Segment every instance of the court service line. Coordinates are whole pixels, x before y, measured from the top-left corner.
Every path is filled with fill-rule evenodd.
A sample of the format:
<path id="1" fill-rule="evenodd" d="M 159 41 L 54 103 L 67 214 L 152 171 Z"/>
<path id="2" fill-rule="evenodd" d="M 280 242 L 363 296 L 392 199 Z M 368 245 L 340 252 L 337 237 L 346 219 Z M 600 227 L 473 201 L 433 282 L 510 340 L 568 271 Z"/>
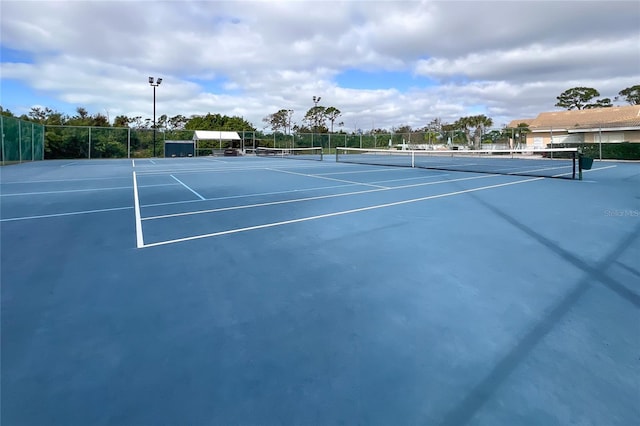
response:
<path id="1" fill-rule="evenodd" d="M 369 186 L 377 188 L 386 189 L 390 189 L 384 186 L 372 184 L 346 180 L 332 178 L 324 176 L 295 172 L 284 170 L 275 169 L 267 168 L 267 170 L 296 175 L 301 176 L 310 177 L 320 179 L 328 180 L 345 183 L 365 186 Z"/>
<path id="2" fill-rule="evenodd" d="M 616 167 L 618 166 L 613 165 L 615 166 L 609 166 L 601 168 L 595 169 L 583 170 L 583 173 L 593 171 L 598 171 L 598 170 Z M 573 172 L 566 172 L 568 173 L 564 173 L 553 175 L 553 177 L 558 177 L 572 175 L 575 173 Z M 592 183 L 596 182 L 594 181 L 584 181 L 583 179 L 583 182 Z"/>
<path id="3" fill-rule="evenodd" d="M 238 233 L 286 225 L 351 214 L 401 205 L 434 199 L 443 198 L 461 194 L 486 190 L 501 187 L 542 180 L 546 178 L 541 177 L 505 183 L 440 194 L 395 202 L 336 212 L 290 220 L 270 223 L 241 228 L 237 228 L 224 231 L 181 238 L 153 243 L 146 244 L 139 248 L 146 248 L 167 245 L 177 243 Z"/>
<path id="4" fill-rule="evenodd" d="M 118 190 L 131 189 L 131 186 L 123 186 L 121 187 L 93 188 L 72 190 L 48 191 L 18 193 L 0 194 L 0 197 L 27 196 L 34 195 L 61 194 L 67 193 L 90 192 L 99 191 Z M 140 185 L 140 187 L 148 187 L 167 186 L 178 185 L 173 183 L 168 183 L 164 184 L 160 184 Z"/>
<path id="5" fill-rule="evenodd" d="M 135 160 L 134 159 L 130 160 L 132 161 L 132 167 L 135 168 Z"/>
<path id="6" fill-rule="evenodd" d="M 201 168 L 187 168 L 179 170 L 175 168 L 162 170 L 148 170 L 140 171 L 139 175 L 161 175 L 173 173 L 192 173 L 225 172 L 235 172 L 258 171 L 271 170 L 263 164 L 258 164 L 248 167 L 234 167 L 236 166 L 221 168 L 209 168 L 208 166 L 204 166 Z M 322 164 L 318 165 L 291 165 L 291 160 L 284 160 L 283 166 L 286 162 L 287 167 L 281 167 L 290 169 L 301 168 L 309 169 L 310 168 L 324 168 L 327 166 Z M 275 168 L 276 165 L 270 159 L 268 163 L 272 164 L 271 169 Z M 344 163 L 342 164 L 346 165 L 348 164 Z"/>
<path id="7" fill-rule="evenodd" d="M 154 216 L 142 218 L 143 221 L 149 220 L 164 219 L 168 218 L 186 216 L 219 212 L 245 209 L 278 205 L 309 201 L 346 196 L 356 195 L 387 190 L 382 188 L 376 188 L 367 190 L 336 194 L 318 196 L 301 198 L 289 200 L 285 200 L 261 203 L 246 205 L 226 207 L 194 211 Z"/>
<path id="8" fill-rule="evenodd" d="M 221 197 L 208 198 L 205 200 L 191 200 L 145 204 L 140 205 L 142 208 L 155 207 L 193 203 L 198 203 L 202 201 L 216 201 L 234 199 L 248 198 L 275 195 L 288 194 L 300 192 L 315 191 L 339 188 L 343 188 L 351 186 L 362 186 L 358 183 L 352 183 L 354 184 L 335 185 L 320 187 L 297 189 L 282 191 L 277 191 L 254 193 Z M 450 175 L 446 173 L 441 174 L 410 178 L 396 179 L 377 181 L 372 183 L 379 183 L 426 179 L 438 178 Z M 452 182 L 460 180 L 480 179 L 498 175 L 473 176 L 474 177 L 440 181 L 417 184 L 418 186 L 423 185 Z M 399 189 L 412 187 L 414 185 L 408 185 L 397 187 L 389 187 L 389 189 Z"/>
<path id="9" fill-rule="evenodd" d="M 134 201 L 135 220 L 136 230 L 136 244 L 138 249 L 144 247 L 144 240 L 143 236 L 141 219 L 139 199 L 138 189 L 137 182 L 136 173 L 137 172 L 133 171 L 133 179 Z"/>
<path id="10" fill-rule="evenodd" d="M 0 219 L 0 222 L 7 222 L 27 220 L 59 217 L 89 214 L 107 212 L 123 210 L 129 210 L 135 207 L 129 206 L 125 207 L 120 207 L 90 210 L 50 214 L 29 216 Z"/>
<path id="11" fill-rule="evenodd" d="M 204 158 L 204 160 L 211 162 L 227 163 L 227 161 L 216 159 L 208 158 Z"/>
<path id="12" fill-rule="evenodd" d="M 130 179 L 127 177 L 106 177 L 92 178 L 86 177 L 88 178 L 80 178 L 58 179 L 31 180 L 21 181 L 2 182 L 2 185 L 8 185 L 12 184 L 17 185 L 39 183 L 43 183 L 66 182 L 85 181 L 102 180 L 119 180 Z"/>
<path id="13" fill-rule="evenodd" d="M 77 161 L 73 161 L 73 162 L 61 165 L 60 167 L 62 168 L 73 165 L 74 164 L 78 163 Z"/>
<path id="14" fill-rule="evenodd" d="M 27 196 L 32 195 L 59 194 L 68 193 L 86 192 L 97 191 L 115 190 L 130 189 L 132 186 L 123 186 L 121 187 L 98 188 L 86 189 L 69 190 L 51 191 L 46 191 L 32 192 L 20 193 L 0 194 L 0 197 Z"/>
<path id="15" fill-rule="evenodd" d="M 428 179 L 439 178 L 451 175 L 448 173 L 436 173 L 438 174 L 434 174 L 425 176 L 412 177 L 406 178 L 392 179 L 370 182 L 375 184 L 378 183 L 396 182 L 414 180 L 424 180 Z"/>
<path id="16" fill-rule="evenodd" d="M 617 167 L 617 165 L 610 165 L 612 166 L 607 166 L 595 168 L 590 169 L 586 170 L 583 170 L 583 173 L 591 172 L 596 171 L 613 168 Z"/>
<path id="17" fill-rule="evenodd" d="M 194 190 L 185 184 L 173 175 L 170 175 L 170 177 L 177 181 L 179 183 L 194 194 L 202 200 L 205 200 L 205 197 L 204 197 Z"/>
<path id="18" fill-rule="evenodd" d="M 497 175 L 486 175 L 480 176 L 424 183 L 399 186 L 390 188 L 384 187 L 358 191 L 343 193 L 309 197 L 260 203 L 254 204 L 218 208 L 160 215 L 142 218 L 143 221 L 195 215 L 253 208 L 310 201 L 356 195 L 385 191 L 391 191 L 422 186 L 428 186 L 443 183 L 448 183 L 452 182 L 485 178 L 499 176 Z"/>
<path id="19" fill-rule="evenodd" d="M 345 171 L 336 172 L 320 173 L 319 173 L 315 176 L 327 176 L 331 175 L 352 174 L 366 173 L 387 172 L 393 172 L 402 170 L 399 168 L 387 168 L 389 167 L 382 169 L 361 170 Z"/>
<path id="20" fill-rule="evenodd" d="M 276 195 L 285 194 L 308 191 L 324 190 L 328 189 L 341 188 L 349 186 L 356 186 L 354 185 L 335 185 L 331 186 L 303 189 L 298 189 L 283 191 L 279 191 L 256 193 L 241 195 L 237 195 L 221 197 L 208 198 L 204 200 L 192 200 L 168 202 L 148 204 L 141 205 L 142 208 L 174 205 L 178 204 L 197 203 L 204 201 L 216 201 L 234 199 L 257 197 L 272 195 Z"/>

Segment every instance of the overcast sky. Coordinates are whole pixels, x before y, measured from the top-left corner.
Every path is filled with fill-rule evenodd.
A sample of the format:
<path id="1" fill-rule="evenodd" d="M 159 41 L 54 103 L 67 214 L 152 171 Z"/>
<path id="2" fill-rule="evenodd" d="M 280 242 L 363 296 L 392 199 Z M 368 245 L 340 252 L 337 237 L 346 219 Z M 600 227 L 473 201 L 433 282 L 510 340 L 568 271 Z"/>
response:
<path id="1" fill-rule="evenodd" d="M 340 108 L 345 130 L 398 127 L 403 124 L 421 128 L 436 117 L 450 123 L 466 115 L 485 114 L 500 128 L 513 119 L 534 118 L 539 112 L 555 110 L 556 97 L 566 89 L 579 86 L 592 87 L 613 100 L 620 90 L 640 83 L 640 1 L 495 1 L 195 1 L 1 1 L 1 105 L 15 114 L 27 113 L 34 106 L 43 106 L 72 115 L 80 105 L 93 114 L 153 117 L 153 91 L 148 82 L 148 76 L 164 78 L 157 90 L 157 115 L 203 115 L 207 112 L 241 116 L 263 130 L 262 118 L 281 109 L 294 109 L 294 122 L 299 122 L 313 104 L 312 96 L 321 96 L 320 106 Z"/>

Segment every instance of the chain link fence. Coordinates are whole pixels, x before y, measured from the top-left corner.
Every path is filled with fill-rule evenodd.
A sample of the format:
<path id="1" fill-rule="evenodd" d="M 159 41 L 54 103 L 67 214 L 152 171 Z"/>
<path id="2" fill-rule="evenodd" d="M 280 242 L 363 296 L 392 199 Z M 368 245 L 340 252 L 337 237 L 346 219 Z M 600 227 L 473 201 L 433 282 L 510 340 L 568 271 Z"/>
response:
<path id="1" fill-rule="evenodd" d="M 584 145 L 594 144 L 602 146 L 607 142 L 619 142 L 608 140 L 613 136 L 600 132 L 589 135 L 589 139 L 575 135 L 562 137 L 556 132 L 541 132 L 525 128 L 490 128 L 477 133 L 463 130 L 432 130 L 417 132 L 374 133 L 370 132 L 352 133 L 291 133 L 251 131 L 235 131 L 241 139 L 232 141 L 220 140 L 197 141 L 195 156 L 222 155 L 226 148 L 236 148 L 250 154 L 258 147 L 293 148 L 322 147 L 326 153 L 333 153 L 336 147 L 401 149 L 420 150 L 451 149 L 505 149 L 544 148 L 550 143 L 555 147 L 569 143 Z M 139 158 L 164 157 L 164 141 L 184 141 L 193 140 L 194 130 L 141 129 L 106 127 L 44 126 L 3 116 L 3 162 L 31 161 L 32 159 Z M 596 158 L 607 157 L 599 154 Z"/>
<path id="2" fill-rule="evenodd" d="M 0 126 L 2 137 L 0 155 L 0 161 L 2 165 L 22 162 L 44 160 L 45 130 L 43 125 L 18 119 L 14 117 L 0 116 Z"/>
<path id="3" fill-rule="evenodd" d="M 277 132 L 269 133 L 258 131 L 237 131 L 240 141 L 210 140 L 198 141 L 195 156 L 220 155 L 225 148 L 237 148 L 251 154 L 257 147 L 292 148 L 321 147 L 328 153 L 339 147 L 417 149 L 471 148 L 474 143 L 473 137 L 461 130 L 400 133 L 296 133 L 289 134 Z M 45 149 L 45 159 L 137 158 L 164 157 L 164 141 L 185 140 L 193 140 L 194 131 L 188 130 L 142 129 L 103 127 L 59 126 L 46 126 Z M 480 136 L 483 149 L 518 147 L 524 142 L 524 136 L 514 135 L 513 129 L 491 129 Z"/>

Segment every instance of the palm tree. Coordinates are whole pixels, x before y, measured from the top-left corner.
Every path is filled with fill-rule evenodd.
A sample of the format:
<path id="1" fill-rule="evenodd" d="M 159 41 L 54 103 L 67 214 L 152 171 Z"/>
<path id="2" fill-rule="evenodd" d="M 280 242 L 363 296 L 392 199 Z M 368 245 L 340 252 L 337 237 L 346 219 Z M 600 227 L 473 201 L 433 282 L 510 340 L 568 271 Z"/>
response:
<path id="1" fill-rule="evenodd" d="M 530 132 L 529 125 L 526 123 L 519 123 L 517 126 L 516 131 L 518 136 L 517 137 L 517 143 L 519 146 L 524 138 L 526 144 L 526 134 Z"/>
<path id="2" fill-rule="evenodd" d="M 487 128 L 491 127 L 493 123 L 492 119 L 483 115 L 463 117 L 454 123 L 456 127 L 463 130 L 466 136 L 468 146 L 469 145 L 473 145 L 474 149 L 479 149 L 480 147 L 482 136 L 485 132 Z"/>

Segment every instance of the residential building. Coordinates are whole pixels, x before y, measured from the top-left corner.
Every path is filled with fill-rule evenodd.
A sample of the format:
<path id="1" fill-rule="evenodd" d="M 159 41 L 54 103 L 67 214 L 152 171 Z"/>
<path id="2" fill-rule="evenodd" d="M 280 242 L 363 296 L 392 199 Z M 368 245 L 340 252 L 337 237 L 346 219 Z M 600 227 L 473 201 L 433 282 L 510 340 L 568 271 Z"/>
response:
<path id="1" fill-rule="evenodd" d="M 625 142 L 640 143 L 640 105 L 629 105 L 592 109 L 543 112 L 533 119 L 513 120 L 507 127 L 516 129 L 523 123 L 528 125 L 528 130 L 517 135 L 516 140 L 526 139 L 526 146 L 536 148 L 544 148 L 551 144 L 574 143 L 620 143 Z"/>

